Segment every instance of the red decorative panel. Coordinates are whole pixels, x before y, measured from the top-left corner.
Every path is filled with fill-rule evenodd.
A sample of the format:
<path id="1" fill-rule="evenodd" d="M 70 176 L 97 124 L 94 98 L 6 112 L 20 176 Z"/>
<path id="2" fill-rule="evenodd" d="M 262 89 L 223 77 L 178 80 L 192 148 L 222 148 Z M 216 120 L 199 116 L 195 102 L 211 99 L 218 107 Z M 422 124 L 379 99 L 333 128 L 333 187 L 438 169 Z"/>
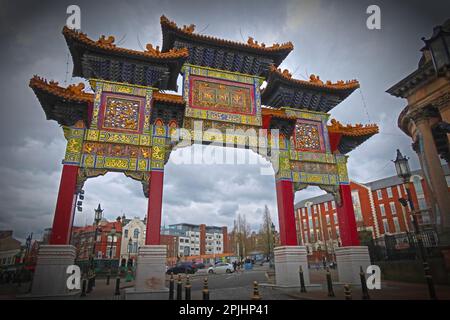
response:
<path id="1" fill-rule="evenodd" d="M 101 129 L 113 131 L 132 133 L 141 133 L 143 128 L 144 118 L 144 114 L 145 98 L 141 97 L 126 95 L 104 92 L 102 98 L 102 102 L 100 107 L 99 122 L 99 126 Z"/>
<path id="2" fill-rule="evenodd" d="M 296 150 L 312 152 L 325 152 L 325 146 L 324 142 L 323 133 L 322 123 L 318 121 L 314 121 L 302 119 L 298 119 L 295 127 L 295 131 L 293 137 L 292 142 Z"/>
<path id="3" fill-rule="evenodd" d="M 256 108 L 254 94 L 254 89 L 253 85 L 223 80 L 202 77 L 200 76 L 191 76 L 190 89 L 189 104 L 191 108 L 202 109 L 220 112 L 247 115 L 256 115 Z"/>

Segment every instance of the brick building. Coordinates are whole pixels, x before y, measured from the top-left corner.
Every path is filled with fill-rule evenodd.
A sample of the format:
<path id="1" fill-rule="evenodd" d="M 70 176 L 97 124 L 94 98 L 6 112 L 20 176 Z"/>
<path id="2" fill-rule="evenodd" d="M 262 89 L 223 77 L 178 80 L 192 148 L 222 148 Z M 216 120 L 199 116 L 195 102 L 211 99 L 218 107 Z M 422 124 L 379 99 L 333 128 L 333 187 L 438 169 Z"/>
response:
<path id="1" fill-rule="evenodd" d="M 179 224 L 174 224 L 167 227 L 162 227 L 161 231 L 161 235 L 167 235 L 176 236 L 178 240 L 178 256 L 194 256 L 226 253 L 229 248 L 229 241 L 227 227 L 207 226 L 203 224 L 198 225 L 183 223 Z"/>
<path id="2" fill-rule="evenodd" d="M 363 184 L 352 181 L 350 184 L 353 204 L 358 231 L 369 231 L 374 239 L 387 235 L 403 233 L 409 231 L 413 231 L 411 212 L 411 208 L 402 206 L 399 199 L 407 197 L 405 186 L 397 175 Z M 332 254 L 334 249 L 340 245 L 339 228 L 334 198 L 329 194 L 323 195 L 300 201 L 295 205 L 297 234 L 299 243 L 306 245 L 310 254 L 320 251 Z M 431 228 L 440 222 L 438 217 L 433 216 L 431 208 L 430 193 L 421 170 L 412 171 L 410 187 L 414 206 L 420 212 L 418 219 L 422 228 Z M 450 173 L 447 165 L 443 166 L 448 186 L 450 186 Z"/>
<path id="3" fill-rule="evenodd" d="M 76 247 L 76 259 L 80 261 L 88 260 L 93 251 L 94 242 L 95 240 L 95 252 L 94 256 L 96 260 L 119 260 L 121 247 L 121 242 L 122 224 L 120 219 L 109 223 L 106 219 L 102 219 L 98 226 L 97 237 L 94 241 L 95 231 L 95 226 L 93 225 L 81 227 L 73 227 L 71 243 Z M 113 225 L 116 231 L 114 236 L 111 235 Z"/>

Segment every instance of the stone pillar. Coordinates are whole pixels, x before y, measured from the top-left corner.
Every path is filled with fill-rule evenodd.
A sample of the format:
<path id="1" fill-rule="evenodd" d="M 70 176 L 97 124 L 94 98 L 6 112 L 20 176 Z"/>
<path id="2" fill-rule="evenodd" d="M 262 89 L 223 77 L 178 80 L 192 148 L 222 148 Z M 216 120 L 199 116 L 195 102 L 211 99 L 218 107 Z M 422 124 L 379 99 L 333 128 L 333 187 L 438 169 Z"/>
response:
<path id="1" fill-rule="evenodd" d="M 164 170 L 153 170 L 150 175 L 149 190 L 148 209 L 147 213 L 146 234 L 145 245 L 160 245 L 160 239 L 161 218 L 162 210 L 163 188 Z"/>
<path id="2" fill-rule="evenodd" d="M 450 200 L 448 188 L 444 173 L 433 137 L 429 121 L 425 116 L 416 119 L 415 123 L 422 136 L 422 149 L 423 155 L 425 162 L 424 164 L 422 161 L 423 171 L 429 175 L 432 192 L 437 203 L 439 210 L 443 229 L 450 230 Z"/>
<path id="3" fill-rule="evenodd" d="M 76 196 L 76 187 L 78 170 L 78 166 L 64 164 L 63 166 L 56 206 L 55 213 L 53 220 L 51 235 L 49 243 L 55 245 L 66 245 L 70 243 L 71 232 L 73 220 L 74 207 Z"/>
<path id="4" fill-rule="evenodd" d="M 360 285 L 360 277 L 359 274 L 361 265 L 365 273 L 367 267 L 371 264 L 368 249 L 366 246 L 348 246 L 346 247 L 340 247 L 335 249 L 336 259 L 338 274 L 339 282 L 349 284 Z"/>
<path id="5" fill-rule="evenodd" d="M 295 217 L 294 208 L 294 192 L 293 185 L 292 181 L 284 180 L 278 180 L 276 183 L 277 203 L 278 207 L 278 213 L 280 234 L 280 238 L 281 246 L 297 246 L 297 238 Z"/>
<path id="6" fill-rule="evenodd" d="M 354 210 L 352 201 L 350 185 L 348 184 L 341 184 L 339 187 L 340 196 L 341 200 L 341 204 L 336 206 L 337 214 L 339 225 L 340 237 L 342 246 L 359 246 L 360 244 L 357 228 Z"/>
<path id="7" fill-rule="evenodd" d="M 167 249 L 166 245 L 146 245 L 139 248 L 136 271 L 135 287 L 126 290 L 125 295 L 127 300 L 164 300 L 168 299 L 168 288 L 166 288 L 165 281 L 166 263 Z"/>
<path id="8" fill-rule="evenodd" d="M 38 298 L 61 299 L 74 297 L 75 295 L 79 294 L 79 290 L 74 290 L 70 291 L 67 287 L 67 279 L 70 275 L 66 273 L 68 265 L 73 265 L 75 261 L 76 251 L 75 247 L 70 245 L 41 245 L 39 249 L 39 253 L 37 258 L 37 262 L 32 284 L 31 294 L 30 298 Z"/>
<path id="9" fill-rule="evenodd" d="M 450 123 L 450 93 L 447 93 L 446 95 L 442 97 L 442 102 L 441 100 L 438 106 L 438 109 L 442 120 L 448 123 Z M 450 133 L 447 133 L 447 137 L 450 145 Z"/>
<path id="10" fill-rule="evenodd" d="M 275 271 L 276 285 L 282 287 L 300 287 L 299 267 L 301 264 L 304 274 L 305 286 L 310 284 L 309 272 L 307 258 L 307 251 L 305 246 L 282 246 L 274 248 L 275 266 Z"/>

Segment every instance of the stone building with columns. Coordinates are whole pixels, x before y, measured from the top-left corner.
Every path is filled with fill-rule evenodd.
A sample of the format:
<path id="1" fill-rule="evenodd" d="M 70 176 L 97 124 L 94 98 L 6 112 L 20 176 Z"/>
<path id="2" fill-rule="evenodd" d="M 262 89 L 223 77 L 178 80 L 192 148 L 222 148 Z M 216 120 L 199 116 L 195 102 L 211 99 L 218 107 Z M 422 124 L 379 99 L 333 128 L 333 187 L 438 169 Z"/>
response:
<path id="1" fill-rule="evenodd" d="M 393 96 L 407 99 L 407 105 L 401 112 L 398 119 L 398 125 L 402 131 L 412 138 L 412 147 L 418 156 L 427 186 L 430 191 L 430 209 L 437 218 L 439 230 L 441 234 L 441 240 L 446 243 L 450 243 L 450 198 L 443 166 L 447 166 L 450 158 L 449 144 L 450 110 L 450 55 L 449 51 L 450 41 L 450 18 L 443 25 L 435 27 L 432 35 L 428 40 L 423 39 L 426 45 L 421 49 L 422 55 L 417 69 L 386 91 Z"/>

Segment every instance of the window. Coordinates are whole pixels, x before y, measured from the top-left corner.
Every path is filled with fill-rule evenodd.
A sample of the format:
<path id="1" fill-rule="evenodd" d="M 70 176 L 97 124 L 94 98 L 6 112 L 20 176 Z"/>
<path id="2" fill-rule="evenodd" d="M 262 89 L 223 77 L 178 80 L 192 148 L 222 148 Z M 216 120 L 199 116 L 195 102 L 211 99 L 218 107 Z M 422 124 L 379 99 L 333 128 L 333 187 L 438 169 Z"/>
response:
<path id="1" fill-rule="evenodd" d="M 444 178 L 446 178 L 447 186 L 450 187 L 450 175 L 449 175 Z"/>
<path id="2" fill-rule="evenodd" d="M 330 223 L 330 216 L 328 215 L 326 215 L 326 224 L 329 225 Z"/>
<path id="3" fill-rule="evenodd" d="M 337 226 L 338 222 L 337 215 L 335 212 L 333 215 L 334 224 L 336 224 Z"/>
<path id="4" fill-rule="evenodd" d="M 391 212 L 393 215 L 397 213 L 396 211 L 396 207 L 394 202 L 391 202 L 389 203 Z"/>
<path id="5" fill-rule="evenodd" d="M 381 200 L 382 198 L 382 194 L 381 190 L 377 190 L 377 196 L 378 200 Z"/>
<path id="6" fill-rule="evenodd" d="M 332 209 L 335 209 L 335 203 L 334 199 L 331 203 L 332 207 Z"/>
<path id="7" fill-rule="evenodd" d="M 388 197 L 388 198 L 392 198 L 393 196 L 392 192 L 392 188 L 390 187 L 386 188 L 387 193 Z"/>
<path id="8" fill-rule="evenodd" d="M 353 206 L 355 214 L 356 220 L 359 221 L 363 221 L 362 212 L 359 195 L 358 191 L 352 191 L 351 195 L 352 197 Z"/>
<path id="9" fill-rule="evenodd" d="M 380 204 L 379 206 L 382 217 L 383 216 L 387 215 L 386 214 L 384 204 Z"/>
<path id="10" fill-rule="evenodd" d="M 428 208 L 421 182 L 421 177 L 416 175 L 417 176 L 413 176 L 412 179 L 414 187 L 417 197 L 419 205 L 419 209 L 421 210 L 425 210 Z"/>
<path id="11" fill-rule="evenodd" d="M 138 228 L 134 229 L 134 237 L 135 239 L 139 238 L 139 234 L 140 232 Z"/>
<path id="12" fill-rule="evenodd" d="M 389 225 L 387 219 L 383 219 L 383 225 L 384 231 L 385 233 L 389 233 Z"/>
<path id="13" fill-rule="evenodd" d="M 328 202 L 326 202 L 325 201 L 324 206 L 325 211 L 328 211 Z"/>
<path id="14" fill-rule="evenodd" d="M 400 227 L 399 222 L 397 217 L 394 217 L 393 220 L 395 229 L 394 232 L 396 233 L 400 232 Z"/>
<path id="15" fill-rule="evenodd" d="M 397 186 L 398 197 L 401 197 L 402 195 L 401 187 L 402 186 L 398 185 Z"/>

